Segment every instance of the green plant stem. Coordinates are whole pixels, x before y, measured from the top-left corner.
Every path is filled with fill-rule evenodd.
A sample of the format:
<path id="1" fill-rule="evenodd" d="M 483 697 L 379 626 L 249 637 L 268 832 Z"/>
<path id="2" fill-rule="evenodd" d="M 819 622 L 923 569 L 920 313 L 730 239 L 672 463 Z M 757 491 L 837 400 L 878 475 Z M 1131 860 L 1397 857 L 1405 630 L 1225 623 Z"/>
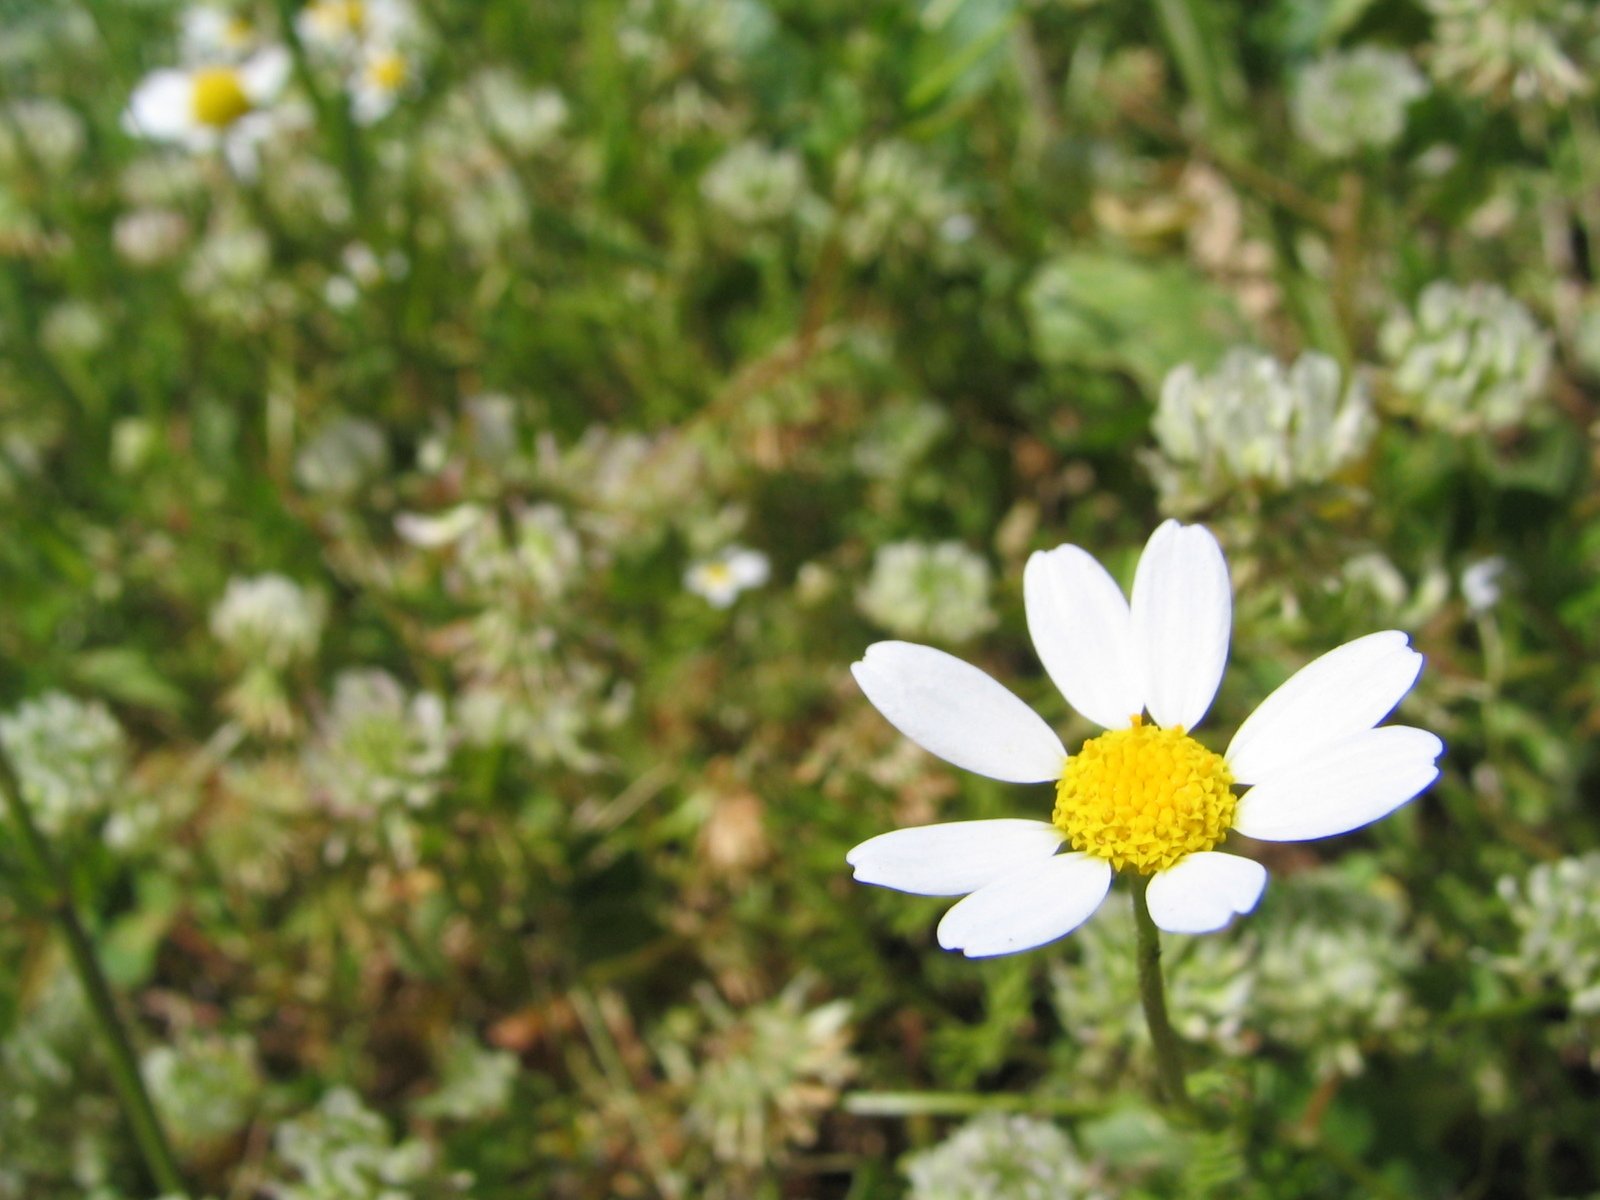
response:
<path id="1" fill-rule="evenodd" d="M 103 1037 L 113 1081 L 122 1108 L 152 1180 L 166 1196 L 188 1195 L 174 1156 L 143 1081 L 129 1035 L 116 1010 L 116 1002 L 88 934 L 76 911 L 67 878 L 49 843 L 33 819 L 22 794 L 19 778 L 4 748 L 0 744 L 0 792 L 30 864 L 48 890 L 47 910 L 60 928 L 73 969 L 84 989 L 93 1021 Z"/>
<path id="2" fill-rule="evenodd" d="M 1159 1084 L 1163 1100 L 1169 1105 L 1193 1114 L 1195 1110 L 1187 1089 L 1179 1041 L 1168 1017 L 1160 960 L 1159 932 L 1149 912 L 1146 895 L 1150 877 L 1141 875 L 1135 880 L 1132 899 L 1137 930 L 1136 949 L 1140 997 L 1156 1056 Z"/>

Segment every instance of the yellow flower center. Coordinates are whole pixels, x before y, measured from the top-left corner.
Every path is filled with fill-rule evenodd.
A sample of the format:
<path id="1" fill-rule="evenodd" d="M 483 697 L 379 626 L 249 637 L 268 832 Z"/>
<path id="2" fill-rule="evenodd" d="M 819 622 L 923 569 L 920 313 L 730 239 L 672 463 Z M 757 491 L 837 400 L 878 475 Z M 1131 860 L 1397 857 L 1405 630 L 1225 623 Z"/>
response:
<path id="1" fill-rule="evenodd" d="M 1087 741 L 1077 755 L 1070 757 L 1058 785 L 1053 821 L 1075 849 L 1109 860 L 1118 871 L 1129 866 L 1146 875 L 1166 869 L 1188 854 L 1208 850 L 1222 841 L 1232 824 L 1237 803 L 1231 773 L 1224 759 L 1187 735 L 1182 726 L 1165 728 L 1145 724 L 1135 715 L 1130 728 L 1111 731 Z"/>
<path id="2" fill-rule="evenodd" d="M 192 110 L 195 120 L 202 124 L 218 128 L 227 127 L 251 111 L 253 106 L 245 91 L 237 71 L 227 67 L 210 67 L 197 70 L 192 77 Z"/>
<path id="3" fill-rule="evenodd" d="M 404 57 L 398 53 L 390 52 L 376 57 L 370 61 L 366 69 L 368 81 L 374 86 L 385 91 L 396 91 L 405 83 L 407 76 L 407 66 Z"/>
<path id="4" fill-rule="evenodd" d="M 715 562 L 702 565 L 702 578 L 706 586 L 716 587 L 727 586 L 733 582 L 733 572 L 731 567 L 723 562 Z"/>

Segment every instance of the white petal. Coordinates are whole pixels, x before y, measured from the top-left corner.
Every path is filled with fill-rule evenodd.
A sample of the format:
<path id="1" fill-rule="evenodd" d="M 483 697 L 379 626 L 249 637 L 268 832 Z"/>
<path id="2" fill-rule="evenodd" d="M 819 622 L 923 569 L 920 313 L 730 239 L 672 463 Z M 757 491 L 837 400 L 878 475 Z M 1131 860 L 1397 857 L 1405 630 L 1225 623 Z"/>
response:
<path id="1" fill-rule="evenodd" d="M 1225 755 L 1237 782 L 1254 783 L 1296 763 L 1315 750 L 1374 727 L 1390 713 L 1417 680 L 1424 658 L 1409 647 L 1407 635 L 1400 631 L 1385 631 L 1364 636 L 1337 648 L 1308 663 L 1268 696 L 1239 728 Z"/>
<path id="2" fill-rule="evenodd" d="M 1331 746 L 1326 746 L 1267 777 L 1240 797 L 1234 827 L 1247 836 L 1270 841 L 1300 841 L 1336 835 L 1361 827 L 1393 811 L 1427 787 L 1439 775 L 1434 761 L 1443 751 L 1442 741 L 1429 731 L 1403 726 L 1387 726 L 1357 733 Z"/>
<path id="3" fill-rule="evenodd" d="M 1030 707 L 985 672 L 935 648 L 898 641 L 874 643 L 851 671 L 869 699 L 898 730 L 928 751 L 966 770 L 1008 782 L 1040 782 L 1060 778 L 1067 755 L 1059 738 Z"/>
<path id="4" fill-rule="evenodd" d="M 164 140 L 178 140 L 194 126 L 192 81 L 186 72 L 173 69 L 162 69 L 151 72 L 143 79 L 130 96 L 123 123 L 129 132 L 140 136 Z"/>
<path id="5" fill-rule="evenodd" d="M 726 560 L 728 568 L 741 587 L 747 588 L 760 586 L 766 583 L 770 574 L 770 563 L 768 557 L 760 551 L 740 549 L 729 554 Z"/>
<path id="6" fill-rule="evenodd" d="M 292 58 L 284 47 L 273 46 L 261 50 L 240 66 L 239 75 L 241 86 L 252 103 L 259 105 L 269 102 L 280 92 L 287 81 L 291 70 Z"/>
<path id="7" fill-rule="evenodd" d="M 943 948 L 962 951 L 969 957 L 983 957 L 1023 951 L 1057 939 L 1081 925 L 1099 906 L 1109 889 L 1113 874 L 1109 862 L 1079 852 L 1055 856 L 990 884 L 953 906 L 938 925 L 938 939 Z"/>
<path id="8" fill-rule="evenodd" d="M 877 836 L 854 847 L 846 856 L 857 881 L 921 895 L 951 896 L 971 893 L 1008 874 L 1054 855 L 1065 835 L 1048 822 L 1019 819 L 998 819 L 945 823 L 897 830 Z"/>
<path id="9" fill-rule="evenodd" d="M 1164 726 L 1181 725 L 1191 730 L 1202 720 L 1215 695 L 1225 665 L 1231 629 L 1231 587 L 1226 563 L 1219 545 L 1209 531 L 1199 525 L 1185 526 L 1169 520 L 1156 529 L 1142 554 L 1135 575 L 1131 605 L 1131 620 L 1135 647 L 1140 660 L 1145 705 L 1157 724 Z"/>
<path id="10" fill-rule="evenodd" d="M 1094 557 L 1075 545 L 1063 545 L 1051 551 L 1032 554 L 1024 573 L 1024 592 L 1029 630 L 1038 655 L 1059 690 L 1073 709 L 1106 728 L 1123 728 L 1145 708 L 1139 664 L 1134 648 L 1128 603 L 1117 583 Z"/>
<path id="11" fill-rule="evenodd" d="M 1254 909 L 1265 886 L 1267 874 L 1261 864 L 1237 855 L 1209 851 L 1192 853 L 1153 877 L 1149 883 L 1146 899 L 1151 916 L 1158 927 L 1171 933 L 1205 933 L 1221 929 L 1237 914 L 1246 914 Z"/>

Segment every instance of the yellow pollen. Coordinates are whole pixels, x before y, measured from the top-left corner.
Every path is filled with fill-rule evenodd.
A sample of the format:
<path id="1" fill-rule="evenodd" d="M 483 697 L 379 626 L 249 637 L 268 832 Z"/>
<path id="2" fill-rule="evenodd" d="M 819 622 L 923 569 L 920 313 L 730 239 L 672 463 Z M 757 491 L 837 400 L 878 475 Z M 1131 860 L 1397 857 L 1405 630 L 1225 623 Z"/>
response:
<path id="1" fill-rule="evenodd" d="M 1164 870 L 1188 854 L 1208 850 L 1222 841 L 1232 824 L 1237 800 L 1232 790 L 1233 778 L 1225 760 L 1186 734 L 1182 726 L 1165 728 L 1145 724 L 1135 715 L 1130 728 L 1111 731 L 1090 740 L 1068 761 L 1058 785 L 1053 822 L 1067 837 L 1074 849 L 1109 860 L 1118 871 L 1129 866 L 1145 875 Z"/>
<path id="2" fill-rule="evenodd" d="M 192 114 L 199 123 L 217 128 L 225 128 L 250 112 L 253 106 L 245 92 L 238 73 L 228 67 L 209 67 L 196 70 L 192 78 Z"/>
<path id="3" fill-rule="evenodd" d="M 374 86 L 386 91 L 396 91 L 406 82 L 407 72 L 406 60 L 400 54 L 390 52 L 377 57 L 370 61 L 366 70 L 368 80 Z"/>

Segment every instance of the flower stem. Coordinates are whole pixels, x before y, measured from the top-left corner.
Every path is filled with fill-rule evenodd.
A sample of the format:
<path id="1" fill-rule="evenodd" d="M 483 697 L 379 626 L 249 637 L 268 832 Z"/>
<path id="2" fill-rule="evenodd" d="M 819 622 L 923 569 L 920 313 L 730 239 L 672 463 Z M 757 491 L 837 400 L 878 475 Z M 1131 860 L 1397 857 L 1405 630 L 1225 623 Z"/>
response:
<path id="1" fill-rule="evenodd" d="M 141 1076 L 131 1040 L 117 1012 L 115 1000 L 91 940 L 78 915 L 65 872 L 47 840 L 35 822 L 24 799 L 16 771 L 4 749 L 0 745 L 0 795 L 19 835 L 22 849 L 47 890 L 47 910 L 59 926 L 74 970 L 86 995 L 91 1016 L 104 1039 L 110 1071 L 125 1116 L 151 1178 L 164 1195 L 182 1197 L 188 1194 L 169 1144 Z"/>
<path id="2" fill-rule="evenodd" d="M 1180 1044 L 1168 1016 L 1160 960 L 1159 932 L 1149 912 L 1146 895 L 1150 877 L 1141 875 L 1134 880 L 1133 903 L 1137 933 L 1136 949 L 1140 996 L 1155 1052 L 1160 1090 L 1164 1101 L 1171 1106 L 1193 1113 L 1194 1106 L 1187 1090 Z"/>

